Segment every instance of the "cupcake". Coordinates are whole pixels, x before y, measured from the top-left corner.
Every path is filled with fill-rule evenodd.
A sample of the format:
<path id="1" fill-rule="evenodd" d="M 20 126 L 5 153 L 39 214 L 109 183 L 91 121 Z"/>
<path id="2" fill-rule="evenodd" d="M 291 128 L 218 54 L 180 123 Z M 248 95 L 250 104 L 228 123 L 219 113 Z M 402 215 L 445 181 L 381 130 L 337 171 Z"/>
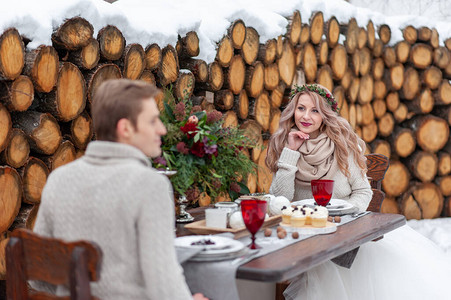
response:
<path id="1" fill-rule="evenodd" d="M 305 205 L 301 207 L 298 208 L 304 211 L 305 213 L 306 218 L 305 225 L 312 225 L 312 219 L 311 217 L 313 213 L 313 209 Z"/>
<path id="2" fill-rule="evenodd" d="M 328 211 L 326 207 L 318 206 L 314 209 L 312 216 L 311 215 L 312 223 L 313 227 L 325 227 L 327 222 L 328 215 Z"/>
<path id="3" fill-rule="evenodd" d="M 282 212 L 282 223 L 286 224 L 290 224 L 291 217 L 293 213 L 293 210 L 291 206 L 283 206 L 281 210 Z"/>
<path id="4" fill-rule="evenodd" d="M 302 211 L 296 208 L 295 209 L 291 217 L 291 226 L 296 227 L 300 227 L 304 226 L 306 219 L 305 211 Z"/>

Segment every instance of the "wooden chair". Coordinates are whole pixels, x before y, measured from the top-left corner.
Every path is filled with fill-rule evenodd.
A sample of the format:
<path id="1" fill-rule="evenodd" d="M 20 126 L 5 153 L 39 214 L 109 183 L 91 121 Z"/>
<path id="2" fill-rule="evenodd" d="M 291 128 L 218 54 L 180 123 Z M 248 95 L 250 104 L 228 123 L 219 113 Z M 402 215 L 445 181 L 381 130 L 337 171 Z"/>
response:
<path id="1" fill-rule="evenodd" d="M 385 198 L 385 193 L 381 189 L 382 181 L 389 166 L 389 161 L 387 157 L 381 154 L 374 154 L 376 153 L 366 155 L 367 161 L 367 177 L 369 178 L 373 193 L 372 199 L 366 211 L 379 212 L 382 204 L 382 203 Z"/>
<path id="2" fill-rule="evenodd" d="M 67 243 L 57 239 L 42 237 L 29 230 L 23 229 L 18 229 L 12 232 L 11 237 L 6 248 L 6 277 L 7 283 L 6 294 L 8 300 L 19 300 L 32 299 L 36 300 L 47 299 L 83 300 L 92 299 L 96 299 L 91 295 L 90 286 L 90 281 L 98 281 L 100 277 L 100 271 L 102 256 L 101 249 L 94 243 L 85 241 L 67 242 Z M 68 287 L 70 291 L 70 297 L 58 297 L 44 292 L 30 291 L 27 282 L 29 280 L 37 280 L 56 285 L 64 285 Z"/>

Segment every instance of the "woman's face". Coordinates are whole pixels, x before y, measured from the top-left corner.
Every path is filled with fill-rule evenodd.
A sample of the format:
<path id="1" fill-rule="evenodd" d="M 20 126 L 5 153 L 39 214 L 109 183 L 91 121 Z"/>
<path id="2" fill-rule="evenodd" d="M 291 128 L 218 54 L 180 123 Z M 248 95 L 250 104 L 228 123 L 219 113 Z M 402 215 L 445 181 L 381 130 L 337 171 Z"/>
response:
<path id="1" fill-rule="evenodd" d="M 297 105 L 295 109 L 294 120 L 296 125 L 299 130 L 310 135 L 310 138 L 316 138 L 319 134 L 319 129 L 322 123 L 322 117 L 319 112 L 319 108 L 316 107 L 312 98 L 307 94 L 302 94 L 298 99 Z"/>

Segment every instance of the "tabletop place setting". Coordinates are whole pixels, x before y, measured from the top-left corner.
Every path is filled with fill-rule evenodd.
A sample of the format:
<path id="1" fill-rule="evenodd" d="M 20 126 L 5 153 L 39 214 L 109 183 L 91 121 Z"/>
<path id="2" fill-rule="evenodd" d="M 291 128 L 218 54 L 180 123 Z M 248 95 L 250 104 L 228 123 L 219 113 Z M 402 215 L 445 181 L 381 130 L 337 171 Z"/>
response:
<path id="1" fill-rule="evenodd" d="M 267 194 L 254 194 L 244 195 L 232 202 L 218 202 L 211 208 L 205 208 L 205 219 L 189 223 L 183 226 L 193 234 L 176 238 L 175 247 L 191 250 L 193 254 L 188 260 L 193 261 L 215 261 L 232 260 L 233 264 L 238 264 L 287 246 L 298 241 L 317 235 L 330 234 L 336 232 L 338 226 L 354 220 L 369 213 L 365 212 L 358 213 L 356 208 L 345 200 L 332 198 L 334 186 L 334 180 L 312 180 L 311 185 L 313 199 L 307 199 L 290 202 L 286 197 Z M 262 251 L 258 251 L 263 247 Z"/>

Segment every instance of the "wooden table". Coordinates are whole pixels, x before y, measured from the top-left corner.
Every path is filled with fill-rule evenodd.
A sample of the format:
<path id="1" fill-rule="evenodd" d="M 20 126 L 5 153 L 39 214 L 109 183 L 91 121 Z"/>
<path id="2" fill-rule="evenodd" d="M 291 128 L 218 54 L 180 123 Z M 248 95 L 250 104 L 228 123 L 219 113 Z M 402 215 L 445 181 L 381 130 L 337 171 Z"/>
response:
<path id="1" fill-rule="evenodd" d="M 238 268 L 236 277 L 242 279 L 269 282 L 279 282 L 290 279 L 322 263 L 356 248 L 363 244 L 381 236 L 407 223 L 403 215 L 391 214 L 371 213 L 356 220 L 338 227 L 336 233 L 325 235 L 318 235 L 301 241 L 261 257 L 255 259 L 243 265 Z M 189 211 L 197 220 L 204 218 L 203 209 L 200 208 Z M 192 234 L 181 226 L 181 224 L 177 224 L 177 236 Z"/>

